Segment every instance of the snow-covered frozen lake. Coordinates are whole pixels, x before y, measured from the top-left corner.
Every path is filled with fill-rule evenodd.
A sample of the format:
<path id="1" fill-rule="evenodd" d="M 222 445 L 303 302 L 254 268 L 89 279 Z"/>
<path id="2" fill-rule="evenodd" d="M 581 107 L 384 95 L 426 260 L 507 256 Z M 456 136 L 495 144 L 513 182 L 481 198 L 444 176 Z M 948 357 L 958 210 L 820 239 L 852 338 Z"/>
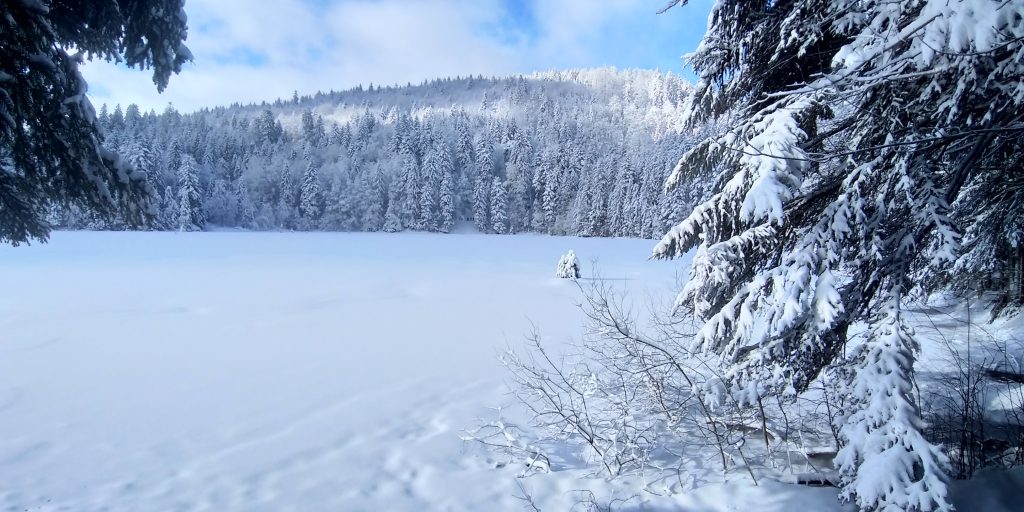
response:
<path id="1" fill-rule="evenodd" d="M 488 453 L 460 441 L 460 431 L 508 400 L 496 354 L 508 344 L 518 345 L 534 323 L 555 344 L 579 333 L 578 290 L 568 281 L 552 278 L 560 254 L 575 248 L 587 273 L 596 259 L 602 274 L 629 289 L 671 297 L 678 264 L 646 261 L 652 242 L 643 240 L 583 239 L 540 236 L 288 233 L 138 233 L 58 232 L 48 244 L 0 248 L 0 430 L 0 510 L 521 510 L 512 471 L 496 471 Z"/>
<path id="2" fill-rule="evenodd" d="M 550 347 L 557 347 L 581 334 L 578 288 L 553 276 L 558 257 L 571 248 L 580 256 L 586 277 L 595 270 L 637 299 L 672 300 L 683 264 L 647 261 L 652 241 L 536 236 L 210 232 L 206 233 L 56 233 L 47 244 L 15 248 L 0 246 L 0 504 L 3 511 L 321 511 L 530 510 L 519 497 L 526 489 L 543 511 L 579 510 L 580 489 L 593 489 L 598 496 L 638 496 L 622 510 L 748 511 L 841 510 L 834 490 L 765 482 L 756 487 L 743 480 L 708 485 L 688 493 L 657 496 L 636 476 L 607 483 L 581 460 L 577 467 L 517 480 L 522 467 L 459 437 L 480 418 L 494 419 L 493 407 L 511 404 L 496 355 L 508 345 L 518 346 L 535 324 Z M 983 489 L 1015 489 L 1024 474 L 1018 471 L 957 493 L 986 510 L 1012 510 L 1006 495 Z"/>

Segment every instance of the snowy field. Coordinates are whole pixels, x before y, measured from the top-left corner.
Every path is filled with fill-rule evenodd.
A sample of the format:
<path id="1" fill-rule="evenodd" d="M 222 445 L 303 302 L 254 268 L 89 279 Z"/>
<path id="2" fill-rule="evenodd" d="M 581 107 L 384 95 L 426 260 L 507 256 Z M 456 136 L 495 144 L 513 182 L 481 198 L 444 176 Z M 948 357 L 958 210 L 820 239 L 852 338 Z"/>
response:
<path id="1" fill-rule="evenodd" d="M 680 264 L 646 261 L 652 241 L 524 236 L 291 233 L 55 233 L 49 244 L 0 249 L 0 389 L 0 510 L 148 511 L 155 510 L 275 511 L 362 510 L 527 510 L 513 464 L 459 438 L 480 417 L 492 417 L 491 407 L 509 404 L 497 355 L 507 344 L 518 346 L 534 324 L 553 347 L 580 335 L 579 291 L 569 282 L 552 278 L 559 255 L 574 248 L 589 276 L 594 266 L 636 297 L 671 300 Z M 743 481 L 707 486 L 671 499 L 642 492 L 642 482 L 626 479 L 610 485 L 581 466 L 520 480 L 542 510 L 568 511 L 583 489 L 612 489 L 620 496 L 639 495 L 619 510 L 746 511 L 837 510 L 834 490 L 767 483 L 755 488 Z M 1002 496 L 991 492 L 985 509 L 998 510 Z"/>

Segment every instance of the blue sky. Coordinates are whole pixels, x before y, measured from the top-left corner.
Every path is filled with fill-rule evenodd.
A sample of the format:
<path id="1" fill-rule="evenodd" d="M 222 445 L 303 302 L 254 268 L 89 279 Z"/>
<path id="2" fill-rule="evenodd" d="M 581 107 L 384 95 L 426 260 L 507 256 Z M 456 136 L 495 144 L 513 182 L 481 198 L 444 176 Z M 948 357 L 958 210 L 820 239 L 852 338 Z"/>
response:
<path id="1" fill-rule="evenodd" d="M 425 79 L 466 74 L 503 75 L 555 69 L 605 66 L 655 68 L 687 75 L 681 56 L 695 48 L 703 33 L 712 0 L 691 0 L 689 5 L 656 15 L 664 0 L 186 0 L 190 31 L 187 43 L 196 59 L 172 80 L 164 94 L 157 94 L 149 74 L 104 62 L 87 63 L 83 69 L 94 105 L 135 102 L 144 108 L 162 110 L 169 102 L 182 111 L 237 102 L 255 102 L 290 96 L 295 89 L 304 94 L 370 84 L 417 83 Z"/>

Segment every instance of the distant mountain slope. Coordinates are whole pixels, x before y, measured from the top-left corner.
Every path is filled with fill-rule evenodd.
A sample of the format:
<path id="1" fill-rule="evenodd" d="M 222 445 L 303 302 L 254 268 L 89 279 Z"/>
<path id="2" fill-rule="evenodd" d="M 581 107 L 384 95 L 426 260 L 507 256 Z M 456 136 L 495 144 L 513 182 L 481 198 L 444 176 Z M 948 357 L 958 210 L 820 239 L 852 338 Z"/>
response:
<path id="1" fill-rule="evenodd" d="M 503 233 L 529 231 L 590 236 L 659 236 L 681 210 L 704 195 L 700 189 L 682 190 L 667 198 L 661 191 L 666 175 L 693 137 L 679 132 L 683 104 L 692 87 L 680 77 L 647 70 L 592 69 L 551 72 L 505 78 L 451 78 L 400 87 L 367 87 L 253 105 L 236 105 L 181 115 L 170 107 L 162 114 L 140 112 L 137 106 L 101 108 L 100 119 L 109 145 L 150 176 L 158 229 L 201 229 L 208 225 L 264 229 L 334 230 L 344 231 L 401 230 L 449 231 L 457 221 L 472 221 L 480 231 Z M 73 210 L 54 212 L 53 224 L 66 228 L 119 228 L 119 223 L 94 218 Z"/>

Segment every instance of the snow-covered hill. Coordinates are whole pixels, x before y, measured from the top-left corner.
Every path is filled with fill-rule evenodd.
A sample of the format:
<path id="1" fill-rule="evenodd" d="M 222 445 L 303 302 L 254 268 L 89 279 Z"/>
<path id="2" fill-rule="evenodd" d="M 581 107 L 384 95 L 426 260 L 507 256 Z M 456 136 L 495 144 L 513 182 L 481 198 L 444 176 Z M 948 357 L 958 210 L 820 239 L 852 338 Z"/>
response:
<path id="1" fill-rule="evenodd" d="M 336 231 L 449 231 L 456 222 L 472 221 L 480 231 L 499 233 L 532 232 L 594 236 L 658 237 L 692 204 L 705 196 L 707 184 L 695 184 L 669 195 L 662 193 L 666 176 L 694 136 L 680 131 L 690 84 L 678 76 L 643 70 L 593 69 L 551 72 L 504 78 L 452 78 L 399 87 L 376 87 L 318 94 L 270 104 L 226 107 L 183 115 L 170 108 L 162 114 L 140 112 L 137 106 L 102 108 L 99 116 L 108 144 L 139 169 L 146 171 L 154 191 L 155 228 L 196 230 L 211 225 L 265 230 L 284 229 Z M 118 220 L 97 219 L 71 209 L 54 212 L 53 224 L 67 228 L 120 228 Z"/>

